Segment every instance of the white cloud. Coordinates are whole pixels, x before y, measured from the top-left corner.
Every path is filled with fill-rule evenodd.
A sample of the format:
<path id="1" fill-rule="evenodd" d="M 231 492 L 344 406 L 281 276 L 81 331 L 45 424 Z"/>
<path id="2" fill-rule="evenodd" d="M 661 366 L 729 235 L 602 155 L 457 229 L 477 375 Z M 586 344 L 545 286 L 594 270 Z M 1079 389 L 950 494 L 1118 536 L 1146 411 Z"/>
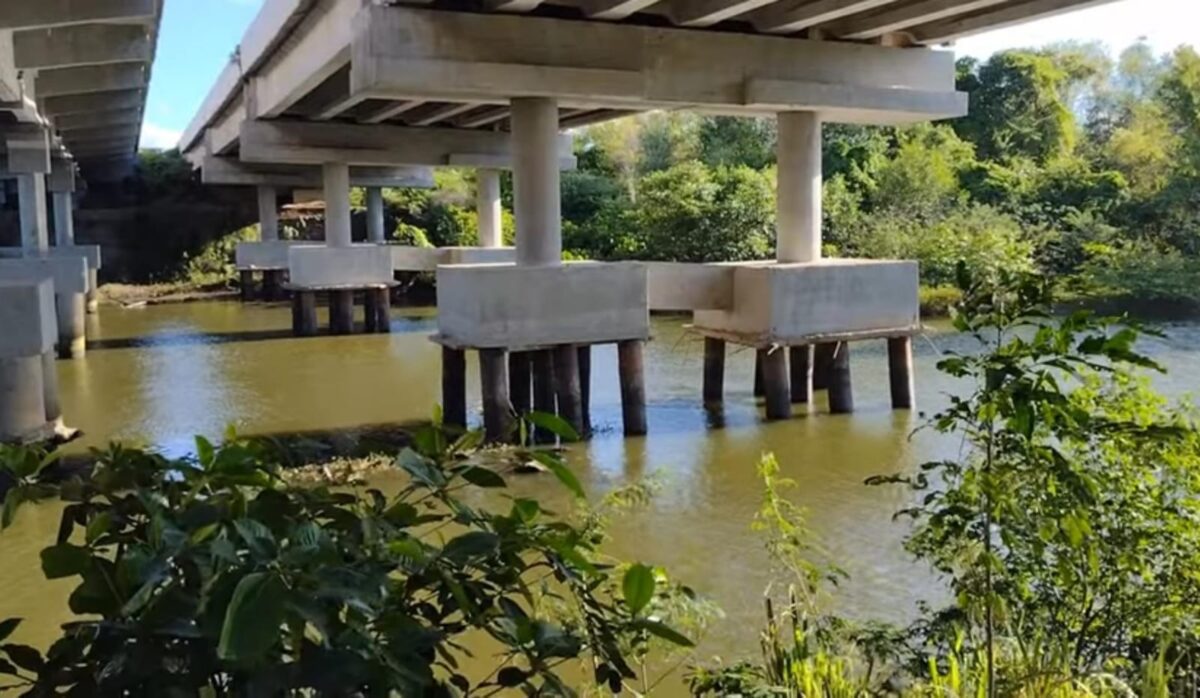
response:
<path id="1" fill-rule="evenodd" d="M 140 147 L 144 149 L 168 149 L 176 147 L 182 136 L 182 131 L 168 128 L 146 120 L 142 127 Z"/>

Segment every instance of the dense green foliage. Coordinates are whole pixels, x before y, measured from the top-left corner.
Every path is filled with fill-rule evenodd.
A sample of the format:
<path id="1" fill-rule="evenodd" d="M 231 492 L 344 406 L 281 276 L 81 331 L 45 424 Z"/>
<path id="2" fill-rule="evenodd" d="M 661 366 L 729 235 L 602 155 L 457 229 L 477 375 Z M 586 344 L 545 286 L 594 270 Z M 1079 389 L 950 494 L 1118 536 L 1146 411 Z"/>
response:
<path id="1" fill-rule="evenodd" d="M 650 566 L 602 564 L 595 549 L 604 536 L 593 517 L 576 524 L 548 512 L 532 499 L 504 495 L 507 475 L 526 462 L 539 461 L 580 497 L 579 482 L 553 451 L 518 449 L 484 461 L 476 451 L 483 434 L 474 431 L 453 438 L 436 426 L 421 430 L 396 460 L 408 482 L 396 493 L 288 485 L 267 444 L 230 438 L 219 448 L 198 437 L 195 459 L 176 460 L 117 446 L 99 454 L 89 472 L 52 477 L 52 459 L 30 449 L 0 449 L 0 465 L 12 484 L 3 506 L 3 527 L 11 526 L 23 502 L 54 497 L 63 505 L 57 540 L 40 552 L 45 578 L 71 580 L 70 609 L 78 617 L 45 654 L 20 644 L 0 644 L 0 672 L 22 695 L 152 696 L 451 696 L 519 689 L 530 695 L 571 695 L 578 680 L 559 675 L 582 661 L 586 678 L 615 689 L 637 677 L 632 664 L 651 640 L 685 646 L 689 641 L 661 621 L 660 598 L 679 591 Z M 555 427 L 565 439 L 572 434 L 555 416 L 531 415 L 540 428 Z M 462 667 L 473 648 L 492 665 Z M 1 643 L 20 621 L 0 622 Z"/>
<path id="2" fill-rule="evenodd" d="M 693 690 L 700 695 L 805 696 L 1005 696 L 1039 698 L 1193 695 L 1198 679 L 1193 659 L 1200 636 L 1200 443 L 1193 407 L 1172 407 L 1149 388 L 1143 371 L 1161 369 L 1136 351 L 1137 327 L 1080 313 L 1057 319 L 1050 314 L 1050 284 L 1040 275 L 1004 273 L 972 278 L 963 266 L 959 271 L 964 296 L 954 316 L 956 329 L 978 340 L 980 350 L 946 356 L 938 368 L 970 387 L 929 421 L 928 427 L 964 443 L 959 457 L 922 464 L 915 472 L 872 478 L 871 484 L 901 484 L 915 491 L 914 506 L 899 513 L 914 522 L 907 549 L 942 575 L 952 593 L 946 606 L 924 608 L 920 620 L 905 630 L 849 622 L 823 614 L 817 597 L 839 575 L 821 564 L 800 512 L 772 493 L 787 485 L 769 458 L 760 469 L 768 494 L 761 514 L 773 559 L 786 561 L 796 588 L 781 613 L 769 606 L 761 662 L 698 670 L 692 676 Z"/>

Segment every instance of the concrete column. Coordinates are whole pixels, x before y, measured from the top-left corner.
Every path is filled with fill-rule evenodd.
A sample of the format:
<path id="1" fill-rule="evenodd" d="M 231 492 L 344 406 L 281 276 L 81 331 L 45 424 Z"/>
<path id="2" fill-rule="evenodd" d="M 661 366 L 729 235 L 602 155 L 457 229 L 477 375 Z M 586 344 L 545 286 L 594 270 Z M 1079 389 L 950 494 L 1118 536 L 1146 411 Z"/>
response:
<path id="1" fill-rule="evenodd" d="M 529 352 L 510 352 L 509 357 L 509 378 L 510 382 L 509 395 L 514 412 L 517 416 L 522 418 L 532 409 L 532 387 L 531 356 Z"/>
<path id="2" fill-rule="evenodd" d="M 261 232 L 260 240 L 264 242 L 278 241 L 279 237 L 277 200 L 277 193 L 274 187 L 261 186 L 257 187 L 258 208 Z"/>
<path id="3" fill-rule="evenodd" d="M 778 116 L 777 233 L 777 260 L 781 263 L 806 263 L 820 260 L 822 243 L 822 145 L 820 116 L 814 112 L 782 112 Z"/>
<path id="4" fill-rule="evenodd" d="M 592 356 L 591 345 L 580 345 L 577 349 L 578 358 L 577 359 L 580 385 L 581 405 L 581 422 L 582 426 L 581 437 L 590 439 L 592 432 L 592 426 L 590 404 L 591 392 Z"/>
<path id="5" fill-rule="evenodd" d="M 706 406 L 723 402 L 725 364 L 726 354 L 726 341 L 710 337 L 706 337 L 704 341 L 703 399 Z"/>
<path id="6" fill-rule="evenodd" d="M 791 384 L 791 403 L 796 404 L 806 404 L 810 402 L 812 390 L 814 349 L 812 345 L 801 345 L 791 347 L 789 351 L 790 361 L 789 375 Z"/>
<path id="7" fill-rule="evenodd" d="M 86 352 L 86 296 L 82 293 L 56 293 L 55 298 L 58 333 L 57 351 L 59 358 L 68 359 L 75 359 L 82 358 Z"/>
<path id="8" fill-rule="evenodd" d="M 69 192 L 53 192 L 55 242 L 57 247 L 68 247 L 74 245 L 73 206 L 73 194 Z"/>
<path id="9" fill-rule="evenodd" d="M 503 246 L 502 222 L 502 211 L 500 187 L 500 171 L 492 169 L 478 169 L 476 173 L 477 195 L 477 207 L 479 246 L 485 248 L 494 248 Z"/>
<path id="10" fill-rule="evenodd" d="M 914 396 L 915 392 L 913 370 L 912 341 L 911 337 L 896 337 L 888 339 L 889 373 L 890 390 L 893 409 L 913 409 L 915 402 Z"/>
<path id="11" fill-rule="evenodd" d="M 23 248 L 26 254 L 46 254 L 48 250 L 48 217 L 46 197 L 47 193 L 44 174 L 23 174 L 18 177 L 19 190 L 20 223 Z"/>
<path id="12" fill-rule="evenodd" d="M 553 354 L 551 350 L 544 349 L 531 352 L 531 364 L 533 399 L 533 409 L 538 412 L 549 414 L 557 414 L 557 407 L 555 383 Z M 543 429 L 534 429 L 534 442 L 539 443 L 553 443 L 556 438 L 553 434 Z"/>
<path id="13" fill-rule="evenodd" d="M 384 244 L 386 236 L 385 231 L 384 204 L 381 187 L 368 187 L 367 192 L 367 216 L 368 238 L 369 242 L 377 244 Z"/>
<path id="14" fill-rule="evenodd" d="M 830 371 L 828 391 L 828 400 L 831 413 L 836 414 L 851 414 L 854 410 L 850 361 L 850 345 L 846 342 L 839 342 L 836 347 Z"/>
<path id="15" fill-rule="evenodd" d="M 316 297 L 315 291 L 297 291 L 293 296 L 293 328 L 295 336 L 313 336 L 317 334 L 318 323 Z"/>
<path id="16" fill-rule="evenodd" d="M 56 359 L 53 351 L 48 351 L 42 354 L 42 377 L 43 399 L 46 422 L 55 427 L 61 427 L 63 414 L 60 399 Z"/>
<path id="17" fill-rule="evenodd" d="M 354 292 L 350 290 L 331 290 L 328 295 L 329 299 L 329 321 L 330 333 L 336 335 L 346 335 L 354 333 Z"/>
<path id="18" fill-rule="evenodd" d="M 464 350 L 447 347 L 442 347 L 442 371 L 443 423 L 448 427 L 464 429 L 467 423 L 466 390 L 466 365 L 465 354 Z"/>
<path id="19" fill-rule="evenodd" d="M 502 349 L 479 349 L 479 362 L 481 381 L 481 390 L 484 412 L 485 435 L 489 442 L 498 443 L 507 440 L 512 435 L 512 410 L 509 398 L 509 385 L 507 352 Z"/>
<path id="20" fill-rule="evenodd" d="M 773 350 L 761 352 L 763 372 L 765 400 L 765 409 L 767 420 L 777 420 L 787 419 L 792 416 L 789 377 L 789 365 L 788 354 L 785 349 L 777 347 Z"/>
<path id="21" fill-rule="evenodd" d="M 643 361 L 643 340 L 626 340 L 618 343 L 618 365 L 624 432 L 625 436 L 641 436 L 647 434 L 646 404 Z"/>
<path id="22" fill-rule="evenodd" d="M 327 247 L 348 247 L 352 245 L 351 230 L 350 184 L 348 164 L 342 163 L 326 163 L 323 168 L 324 182 L 324 192 L 326 208 L 325 215 L 325 239 Z"/>
<path id="23" fill-rule="evenodd" d="M 43 429 L 48 421 L 43 373 L 44 357 L 40 355 L 15 357 L 0 357 L 0 442 L 17 441 L 28 437 Z"/>
<path id="24" fill-rule="evenodd" d="M 577 346 L 573 345 L 559 345 L 553 351 L 553 365 L 556 395 L 559 416 L 573 428 L 578 435 L 583 436 L 582 395 L 579 371 Z"/>
<path id="25" fill-rule="evenodd" d="M 512 134 L 514 149 L 514 198 L 517 222 L 516 256 L 518 266 L 544 266 L 561 264 L 562 251 L 561 228 L 561 197 L 558 155 L 558 117 L 557 102 L 550 98 L 518 98 L 512 100 Z"/>
<path id="26" fill-rule="evenodd" d="M 88 267 L 88 290 L 86 294 L 86 311 L 89 315 L 98 313 L 99 303 L 98 290 L 99 286 L 98 281 L 98 269 Z"/>

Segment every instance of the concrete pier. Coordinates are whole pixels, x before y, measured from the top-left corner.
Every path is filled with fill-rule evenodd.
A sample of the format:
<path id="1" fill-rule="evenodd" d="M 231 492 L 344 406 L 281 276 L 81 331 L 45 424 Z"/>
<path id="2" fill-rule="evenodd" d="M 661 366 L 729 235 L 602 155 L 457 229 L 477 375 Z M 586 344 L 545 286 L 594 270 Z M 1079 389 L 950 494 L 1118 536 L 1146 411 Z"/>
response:
<path id="1" fill-rule="evenodd" d="M 790 363 L 789 370 L 791 402 L 798 405 L 807 405 L 811 400 L 813 377 L 813 357 L 814 351 L 811 345 L 792 346 L 788 351 Z"/>
<path id="2" fill-rule="evenodd" d="M 726 349 L 726 341 L 711 337 L 704 337 L 704 346 L 703 397 L 705 405 L 717 404 L 723 401 Z"/>
<path id="3" fill-rule="evenodd" d="M 511 103 L 512 136 L 514 147 L 514 201 L 517 231 L 517 264 L 523 266 L 559 265 L 562 259 L 561 222 L 561 182 L 558 152 L 558 111 L 556 99 L 540 98 L 514 98 Z"/>
<path id="4" fill-rule="evenodd" d="M 24 282 L 35 282 L 45 279 L 51 282 L 55 300 L 51 307 L 56 317 L 57 336 L 56 345 L 59 357 L 71 359 L 82 358 L 86 352 L 86 295 L 88 287 L 88 262 L 84 257 L 72 255 L 56 256 L 49 255 L 18 258 L 0 258 L 0 280 Z"/>
<path id="5" fill-rule="evenodd" d="M 781 347 L 776 347 L 769 350 L 760 350 L 765 399 L 765 412 L 768 420 L 778 420 L 789 419 L 792 415 L 790 384 L 788 375 L 789 363 L 788 353 L 786 349 Z"/>
<path id="6" fill-rule="evenodd" d="M 832 414 L 846 414 L 854 412 L 854 403 L 850 363 L 850 346 L 848 342 L 839 342 L 836 346 L 830 368 L 828 392 L 829 408 Z"/>
<path id="7" fill-rule="evenodd" d="M 888 346 L 889 378 L 891 398 L 893 409 L 913 409 L 915 405 L 915 390 L 913 370 L 912 343 L 912 337 L 892 337 L 887 340 Z"/>
<path id="8" fill-rule="evenodd" d="M 592 433 L 591 406 L 591 397 L 592 349 L 590 345 L 580 345 L 577 349 L 577 359 L 581 400 L 581 417 L 582 429 L 580 433 L 582 437 L 589 438 Z"/>
<path id="9" fill-rule="evenodd" d="M 509 352 L 509 396 L 513 409 L 517 416 L 525 416 L 532 408 L 532 384 L 531 357 L 529 352 Z"/>
<path id="10" fill-rule="evenodd" d="M 538 412 L 549 414 L 557 414 L 557 404 L 555 383 L 553 353 L 549 350 L 543 349 L 531 352 L 530 360 L 532 377 L 533 409 Z M 554 441 L 554 435 L 535 428 L 534 440 L 539 443 L 549 443 Z"/>
<path id="11" fill-rule="evenodd" d="M 496 443 L 506 441 L 512 435 L 512 414 L 509 399 L 509 382 L 507 352 L 501 349 L 483 349 L 478 352 L 486 438 L 489 442 Z"/>
<path id="12" fill-rule="evenodd" d="M 618 352 L 619 374 L 624 432 L 626 436 L 644 436 L 648 430 L 646 414 L 646 399 L 644 379 L 644 369 L 643 340 L 626 340 L 618 343 Z"/>
<path id="13" fill-rule="evenodd" d="M 33 280 L 0 279 L 0 326 L 6 329 L 0 333 L 0 442 L 27 442 L 51 438 L 63 429 L 54 353 L 57 330 L 55 316 L 53 282 L 48 278 Z"/>
<path id="14" fill-rule="evenodd" d="M 580 435 L 584 434 L 583 423 L 582 392 L 580 381 L 577 346 L 572 345 L 560 345 L 553 350 L 553 368 L 555 388 L 559 416 L 573 428 Z"/>
<path id="15" fill-rule="evenodd" d="M 367 199 L 367 222 L 368 242 L 375 244 L 384 244 L 386 240 L 384 203 L 381 187 L 368 187 L 366 191 Z"/>
<path id="16" fill-rule="evenodd" d="M 825 342 L 815 344 L 812 386 L 814 390 L 827 390 L 830 384 L 836 344 Z"/>
<path id="17" fill-rule="evenodd" d="M 336 335 L 345 335 L 354 333 L 354 293 L 350 290 L 331 290 L 329 294 L 329 321 L 330 333 Z"/>
<path id="18" fill-rule="evenodd" d="M 500 184 L 500 171 L 493 169 L 480 168 L 476 172 L 478 232 L 479 238 L 479 246 L 483 248 L 498 248 L 503 246 L 501 189 Z"/>
<path id="19" fill-rule="evenodd" d="M 443 421 L 448 427 L 465 428 L 467 423 L 466 386 L 466 362 L 464 350 L 442 346 L 442 399 Z"/>
<path id="20" fill-rule="evenodd" d="M 391 306 L 391 288 L 372 288 L 364 291 L 364 325 L 366 333 L 378 333 L 385 334 L 390 332 L 391 326 L 390 310 Z"/>

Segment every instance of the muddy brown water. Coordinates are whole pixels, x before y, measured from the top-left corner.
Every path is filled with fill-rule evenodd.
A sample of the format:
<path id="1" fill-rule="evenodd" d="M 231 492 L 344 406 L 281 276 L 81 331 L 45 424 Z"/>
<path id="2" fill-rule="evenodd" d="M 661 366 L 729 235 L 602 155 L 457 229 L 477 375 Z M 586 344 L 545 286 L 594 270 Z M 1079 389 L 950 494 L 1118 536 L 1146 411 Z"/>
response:
<path id="1" fill-rule="evenodd" d="M 815 413 L 766 424 L 752 395 L 753 353 L 731 349 L 727 367 L 725 407 L 719 416 L 703 410 L 700 399 L 702 340 L 688 331 L 683 318 L 655 318 L 654 341 L 646 349 L 649 436 L 622 438 L 615 348 L 607 346 L 594 350 L 592 404 L 596 438 L 570 450 L 570 460 L 593 499 L 625 483 L 653 475 L 663 486 L 650 506 L 614 521 L 611 554 L 664 567 L 723 609 L 697 651 L 697 659 L 751 657 L 756 650 L 763 591 L 772 581 L 761 540 L 750 526 L 762 493 L 754 468 L 763 453 L 776 453 L 785 476 L 797 482 L 790 496 L 808 511 L 809 523 L 833 561 L 849 575 L 829 600 L 833 609 L 848 616 L 902 622 L 912 618 L 919 600 L 939 600 L 942 590 L 935 576 L 902 551 L 905 527 L 892 516 L 913 497 L 899 488 L 865 487 L 868 476 L 911 469 L 925 460 L 955 455 L 963 445 L 953 439 L 915 430 L 921 414 L 890 410 L 884 343 L 855 344 L 852 362 L 857 412 L 847 416 L 829 416 L 820 395 Z M 196 433 L 218 439 L 231 422 L 245 435 L 341 431 L 425 420 L 440 397 L 440 350 L 427 339 L 437 323 L 432 309 L 396 309 L 391 334 L 296 339 L 289 336 L 290 310 L 284 306 L 207 302 L 128 310 L 108 307 L 88 319 L 92 345 L 85 360 L 58 363 L 66 419 L 87 434 L 69 448 L 77 451 L 118 439 L 150 446 L 174 455 L 189 453 Z M 54 506 L 25 509 L 18 525 L 0 538 L 0 616 L 29 618 L 18 634 L 21 641 L 47 643 L 68 614 L 64 601 L 70 586 L 42 581 L 37 555 L 58 529 Z M 1181 398 L 1200 375 L 1200 320 L 1165 324 L 1166 338 L 1145 341 L 1142 348 L 1168 366 L 1172 374 L 1155 380 L 1164 392 Z M 968 349 L 969 341 L 936 323 L 915 344 L 919 409 L 928 415 L 943 405 L 946 393 L 962 388 L 934 370 L 939 351 Z M 570 503 L 555 481 L 533 476 L 517 482 L 515 488 L 563 511 Z M 471 363 L 469 401 L 478 413 L 477 368 Z"/>

